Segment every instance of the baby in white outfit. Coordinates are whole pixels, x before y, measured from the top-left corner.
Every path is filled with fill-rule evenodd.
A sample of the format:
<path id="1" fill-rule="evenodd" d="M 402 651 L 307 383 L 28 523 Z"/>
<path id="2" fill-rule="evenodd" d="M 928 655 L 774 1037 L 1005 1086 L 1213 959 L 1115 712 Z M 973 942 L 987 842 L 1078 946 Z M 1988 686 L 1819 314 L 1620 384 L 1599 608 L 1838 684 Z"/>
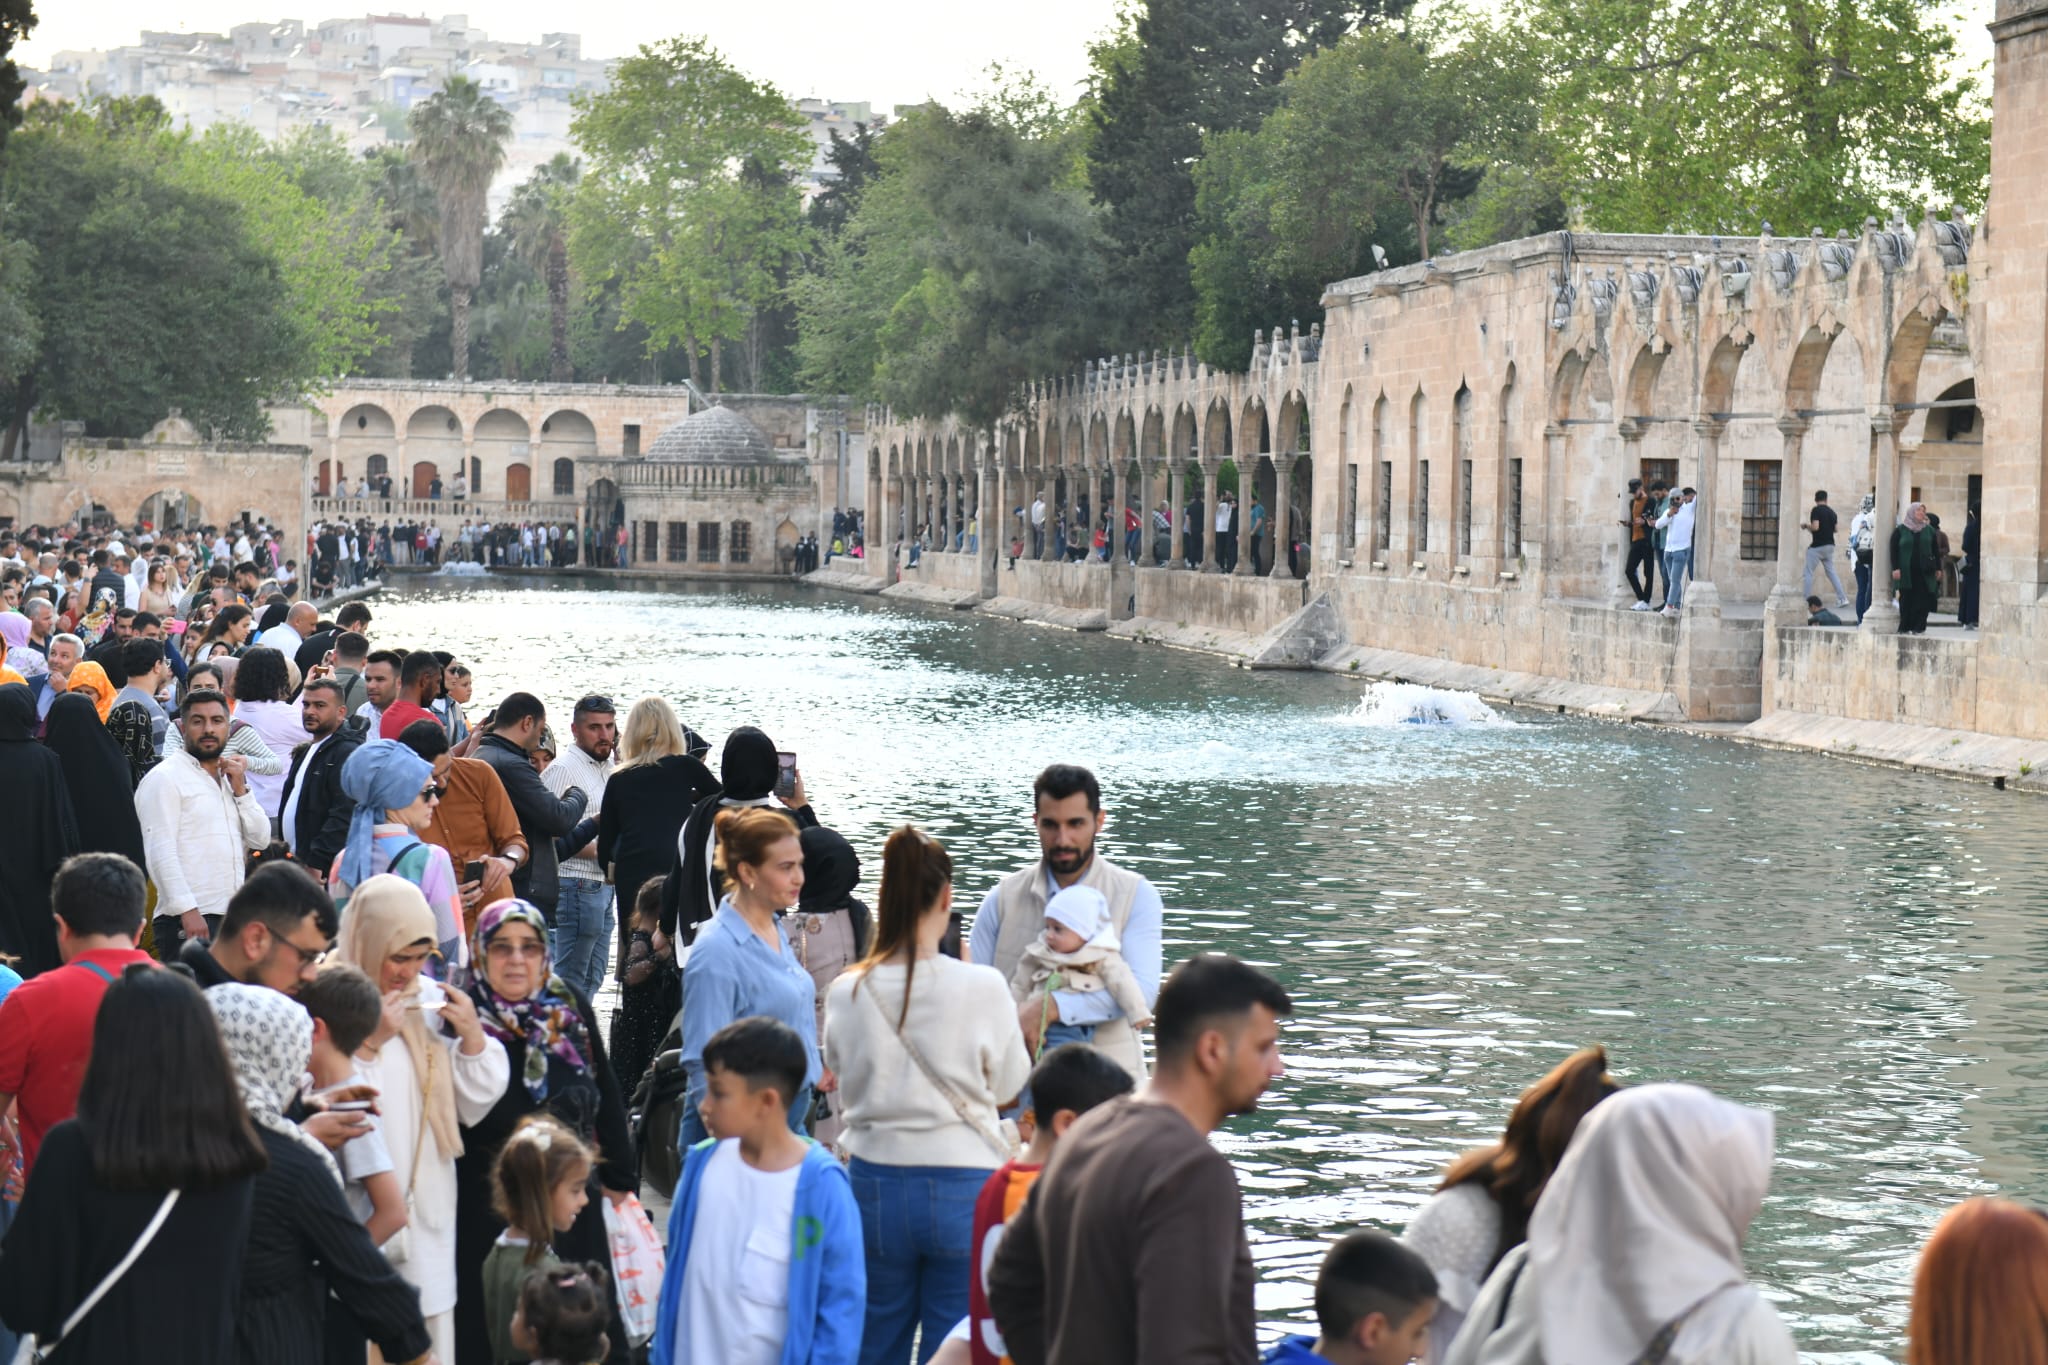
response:
<path id="1" fill-rule="evenodd" d="M 1021 1004 L 1035 994 L 1063 991 L 1084 992 L 1108 990 L 1133 1028 L 1146 1027 L 1153 1019 L 1145 995 L 1120 950 L 1120 943 L 1103 894 L 1090 887 L 1075 884 L 1056 893 L 1047 903 L 1043 930 L 1026 949 L 1011 980 L 1012 996 Z M 1095 1025 L 1058 1022 L 1045 1026 L 1041 1038 L 1029 1039 L 1035 1057 L 1044 1049 L 1068 1042 L 1093 1043 Z"/>

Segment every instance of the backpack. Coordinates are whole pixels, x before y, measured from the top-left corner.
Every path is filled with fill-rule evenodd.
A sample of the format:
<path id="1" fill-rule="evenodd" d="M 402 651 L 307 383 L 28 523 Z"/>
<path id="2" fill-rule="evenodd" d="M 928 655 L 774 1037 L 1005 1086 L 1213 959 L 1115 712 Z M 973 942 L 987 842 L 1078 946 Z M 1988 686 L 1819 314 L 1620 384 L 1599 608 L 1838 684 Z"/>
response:
<path id="1" fill-rule="evenodd" d="M 663 1039 L 654 1061 L 640 1079 L 630 1103 L 629 1120 L 643 1180 L 666 1197 L 672 1198 L 681 1173 L 682 1157 L 679 1147 L 680 1127 L 688 1084 L 682 1060 L 680 1016 Z"/>

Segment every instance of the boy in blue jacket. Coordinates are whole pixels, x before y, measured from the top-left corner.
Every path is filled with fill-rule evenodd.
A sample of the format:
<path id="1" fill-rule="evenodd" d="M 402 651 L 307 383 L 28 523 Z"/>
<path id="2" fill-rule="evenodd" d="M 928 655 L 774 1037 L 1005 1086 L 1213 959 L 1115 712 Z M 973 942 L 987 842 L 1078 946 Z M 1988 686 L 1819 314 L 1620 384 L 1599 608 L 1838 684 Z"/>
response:
<path id="1" fill-rule="evenodd" d="M 1263 1357 L 1263 1365 L 1407 1365 L 1426 1349 L 1430 1324 L 1438 1306 L 1438 1290 L 1434 1274 L 1422 1258 L 1395 1239 L 1376 1232 L 1357 1231 L 1339 1240 L 1328 1253 L 1317 1278 L 1314 1301 L 1321 1337 L 1296 1336 L 1284 1339 Z"/>
<path id="2" fill-rule="evenodd" d="M 698 1109 L 712 1138 L 690 1148 L 675 1191 L 651 1365 L 856 1365 L 866 1311 L 865 1259 L 860 1218 L 846 1172 L 827 1150 L 790 1131 L 787 1114 L 807 1076 L 806 1047 L 796 1031 L 769 1017 L 740 1020 L 715 1034 L 702 1050 L 707 1089 Z"/>

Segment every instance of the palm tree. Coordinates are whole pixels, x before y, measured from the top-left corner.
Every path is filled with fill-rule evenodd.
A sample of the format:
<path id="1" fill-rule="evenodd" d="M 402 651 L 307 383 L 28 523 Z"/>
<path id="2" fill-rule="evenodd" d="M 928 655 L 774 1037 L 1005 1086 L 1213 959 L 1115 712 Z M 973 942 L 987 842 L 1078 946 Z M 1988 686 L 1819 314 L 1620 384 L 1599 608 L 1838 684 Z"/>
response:
<path id="1" fill-rule="evenodd" d="M 453 76 L 440 91 L 414 108 L 408 119 L 413 136 L 411 151 L 438 197 L 440 216 L 440 249 L 451 298 L 453 367 L 457 379 L 468 378 L 469 304 L 481 274 L 482 243 L 489 187 L 505 159 L 505 145 L 512 133 L 512 117 L 471 79 Z"/>
<path id="2" fill-rule="evenodd" d="M 580 176 L 580 163 L 566 153 L 558 153 L 516 190 L 501 219 L 500 230 L 508 239 L 512 253 L 545 277 L 551 313 L 549 376 L 554 382 L 567 382 L 573 377 L 568 352 L 568 293 L 569 273 L 566 241 L 569 194 Z"/>

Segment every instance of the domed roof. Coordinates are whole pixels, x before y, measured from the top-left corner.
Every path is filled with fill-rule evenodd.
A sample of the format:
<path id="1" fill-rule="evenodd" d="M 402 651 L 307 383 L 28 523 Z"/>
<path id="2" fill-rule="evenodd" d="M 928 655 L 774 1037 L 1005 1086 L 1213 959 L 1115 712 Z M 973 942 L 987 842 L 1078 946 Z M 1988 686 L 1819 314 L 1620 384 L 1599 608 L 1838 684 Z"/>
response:
<path id="1" fill-rule="evenodd" d="M 661 431 L 647 451 L 647 460 L 721 465 L 773 463 L 778 459 L 768 435 L 744 417 L 725 406 L 714 406 L 691 415 Z"/>

